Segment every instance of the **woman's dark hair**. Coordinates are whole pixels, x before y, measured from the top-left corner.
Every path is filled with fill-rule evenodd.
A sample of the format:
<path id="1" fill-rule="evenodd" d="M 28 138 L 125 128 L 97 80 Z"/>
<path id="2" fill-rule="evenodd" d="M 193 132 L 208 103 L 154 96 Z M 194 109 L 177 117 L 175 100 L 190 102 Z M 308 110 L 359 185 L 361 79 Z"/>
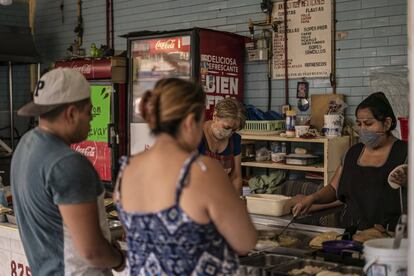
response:
<path id="1" fill-rule="evenodd" d="M 188 114 L 193 113 L 198 123 L 201 119 L 205 109 L 205 94 L 201 86 L 197 83 L 176 78 L 169 78 L 158 81 L 153 90 L 146 92 L 141 101 L 141 113 L 148 124 L 153 134 L 167 133 L 174 137 L 176 136 L 181 122 Z"/>
<path id="2" fill-rule="evenodd" d="M 355 116 L 357 116 L 358 110 L 368 108 L 371 112 L 376 120 L 383 122 L 385 122 L 386 118 L 391 118 L 392 122 L 390 128 L 387 132 L 390 132 L 395 129 L 397 124 L 397 120 L 394 113 L 392 108 L 388 100 L 383 92 L 377 92 L 370 95 L 360 103 L 357 107 L 355 112 Z"/>

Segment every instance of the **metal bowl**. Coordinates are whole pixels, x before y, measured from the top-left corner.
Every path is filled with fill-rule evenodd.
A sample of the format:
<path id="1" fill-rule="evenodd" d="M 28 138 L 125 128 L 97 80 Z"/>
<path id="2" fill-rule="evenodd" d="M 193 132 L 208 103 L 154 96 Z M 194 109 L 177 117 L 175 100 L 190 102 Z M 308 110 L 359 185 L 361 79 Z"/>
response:
<path id="1" fill-rule="evenodd" d="M 240 271 L 241 275 L 265 275 L 267 270 L 279 265 L 284 264 L 290 263 L 298 259 L 297 257 L 289 256 L 274 254 L 258 254 L 247 257 L 240 259 Z"/>
<path id="2" fill-rule="evenodd" d="M 362 268 L 361 267 L 349 266 L 341 266 L 337 268 L 332 270 L 332 271 L 337 272 L 344 274 L 348 274 L 365 275 Z"/>
<path id="3" fill-rule="evenodd" d="M 114 241 L 121 239 L 123 237 L 124 231 L 121 222 L 118 220 L 108 220 L 108 224 L 111 235 L 111 240 Z"/>
<path id="4" fill-rule="evenodd" d="M 120 221 L 116 220 L 108 220 L 108 225 L 110 229 L 114 229 L 117 228 L 122 227 L 122 225 Z"/>
<path id="5" fill-rule="evenodd" d="M 285 265 L 282 265 L 271 270 L 271 274 L 272 276 L 279 275 L 291 275 L 290 272 L 295 269 L 302 269 L 306 266 L 310 266 L 317 267 L 321 269 L 321 271 L 326 270 L 332 270 L 338 267 L 338 265 L 334 263 L 328 262 L 320 261 L 309 259 L 300 259 L 298 260 L 293 262 Z M 311 274 L 302 273 L 297 275 L 305 276 L 312 275 L 316 275 L 316 273 L 309 273 Z"/>
<path id="6" fill-rule="evenodd" d="M 362 246 L 362 245 L 356 242 L 348 240 L 332 240 L 330 241 L 326 241 L 322 243 L 322 247 L 325 252 L 336 254 L 341 254 L 341 252 L 345 250 L 352 251 L 356 251 L 361 252 L 363 247 Z"/>

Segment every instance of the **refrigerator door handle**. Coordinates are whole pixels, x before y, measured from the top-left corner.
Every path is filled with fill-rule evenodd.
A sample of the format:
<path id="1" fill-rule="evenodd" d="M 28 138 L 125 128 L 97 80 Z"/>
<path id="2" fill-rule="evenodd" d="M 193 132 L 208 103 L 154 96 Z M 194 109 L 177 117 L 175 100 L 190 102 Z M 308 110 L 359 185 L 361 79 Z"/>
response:
<path id="1" fill-rule="evenodd" d="M 108 146 L 109 148 L 113 148 L 116 144 L 119 144 L 119 137 L 117 132 L 115 128 L 115 124 L 111 123 L 109 123 L 108 126 Z"/>

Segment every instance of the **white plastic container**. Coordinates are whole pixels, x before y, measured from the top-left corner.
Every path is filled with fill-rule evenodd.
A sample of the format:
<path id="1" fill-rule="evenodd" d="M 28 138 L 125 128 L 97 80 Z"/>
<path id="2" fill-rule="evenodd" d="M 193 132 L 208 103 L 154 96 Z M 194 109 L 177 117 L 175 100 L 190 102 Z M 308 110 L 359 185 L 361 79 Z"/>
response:
<path id="1" fill-rule="evenodd" d="M 337 137 L 342 135 L 342 130 L 344 119 L 343 115 L 335 114 L 328 114 L 324 115 L 324 127 L 323 125 L 325 136 L 330 137 Z"/>
<path id="2" fill-rule="evenodd" d="M 289 137 L 295 137 L 295 127 L 296 115 L 296 111 L 294 110 L 289 110 L 287 111 L 286 112 L 286 136 Z"/>
<path id="3" fill-rule="evenodd" d="M 291 198 L 286 196 L 273 194 L 257 194 L 251 195 L 246 196 L 247 204 L 247 208 L 249 213 L 273 216 L 282 216 L 290 213 L 291 208 L 293 205 Z"/>
<path id="4" fill-rule="evenodd" d="M 393 249 L 394 238 L 386 238 L 384 239 L 376 239 L 370 240 L 364 243 L 364 251 L 365 261 L 364 272 L 371 276 L 402 276 L 407 275 L 407 264 L 408 246 L 408 242 L 406 238 L 401 241 L 401 246 L 397 249 Z"/>

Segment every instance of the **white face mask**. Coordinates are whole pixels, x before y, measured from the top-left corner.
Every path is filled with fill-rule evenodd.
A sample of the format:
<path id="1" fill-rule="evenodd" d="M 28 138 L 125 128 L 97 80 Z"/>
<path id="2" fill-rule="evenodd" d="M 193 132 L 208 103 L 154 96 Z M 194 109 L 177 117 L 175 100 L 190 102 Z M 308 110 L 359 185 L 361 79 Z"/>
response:
<path id="1" fill-rule="evenodd" d="M 213 127 L 212 125 L 212 132 L 215 137 L 219 140 L 222 140 L 228 138 L 232 135 L 232 130 L 230 129 L 225 129 L 217 127 Z"/>

